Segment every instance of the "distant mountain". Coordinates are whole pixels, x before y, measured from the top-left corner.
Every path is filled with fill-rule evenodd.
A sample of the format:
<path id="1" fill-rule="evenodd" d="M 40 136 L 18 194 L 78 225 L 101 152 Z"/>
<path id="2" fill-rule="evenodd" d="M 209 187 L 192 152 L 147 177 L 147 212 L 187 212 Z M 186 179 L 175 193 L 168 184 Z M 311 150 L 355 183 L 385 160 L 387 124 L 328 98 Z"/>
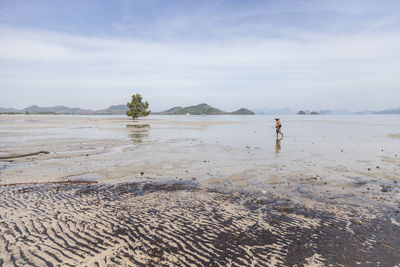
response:
<path id="1" fill-rule="evenodd" d="M 1 108 L 0 106 L 0 113 L 16 113 L 20 111 L 18 109 L 10 108 Z"/>
<path id="2" fill-rule="evenodd" d="M 184 112 L 184 114 L 187 114 L 188 113 L 192 115 L 223 115 L 228 113 L 223 111 L 204 103 L 194 106 L 191 106 L 183 108 L 182 109 L 180 112 Z"/>
<path id="3" fill-rule="evenodd" d="M 88 110 L 77 108 L 71 108 L 63 106 L 45 107 L 40 107 L 36 105 L 31 106 L 18 111 L 18 113 L 41 114 L 89 114 L 93 114 L 93 110 Z"/>
<path id="4" fill-rule="evenodd" d="M 373 113 L 375 114 L 400 114 L 400 108 L 391 108 L 393 109 L 388 109 L 376 112 Z"/>
<path id="5" fill-rule="evenodd" d="M 95 114 L 102 115 L 125 115 L 128 109 L 127 105 L 113 105 L 106 109 L 95 111 Z"/>
<path id="6" fill-rule="evenodd" d="M 322 115 L 331 114 L 332 112 L 328 110 L 321 110 L 320 112 L 314 111 L 304 110 L 306 111 L 302 110 L 301 110 L 296 113 L 298 115 Z"/>
<path id="7" fill-rule="evenodd" d="M 4 113 L 25 114 L 57 114 L 78 115 L 97 115 L 96 111 L 85 109 L 75 108 L 71 108 L 63 106 L 44 107 L 40 107 L 36 105 L 33 105 L 23 109 L 1 108 L 0 109 L 0 113 Z"/>
<path id="8" fill-rule="evenodd" d="M 156 112 L 152 114 L 159 115 L 183 115 L 187 113 L 186 111 L 186 113 L 184 112 L 182 107 L 178 106 L 179 107 L 175 107 L 165 111 L 160 112 Z"/>
<path id="9" fill-rule="evenodd" d="M 245 108 L 242 108 L 238 110 L 231 113 L 233 115 L 255 115 L 255 113 L 254 112 L 250 110 Z"/>
<path id="10" fill-rule="evenodd" d="M 48 112 L 47 109 L 48 108 L 41 108 L 35 105 L 31 105 L 33 106 L 30 106 L 21 110 L 22 113 L 35 113 L 44 112 Z"/>
<path id="11" fill-rule="evenodd" d="M 152 114 L 161 115 L 183 115 L 187 114 L 194 115 L 222 115 L 227 114 L 229 113 L 220 110 L 208 105 L 208 104 L 203 103 L 195 106 L 190 106 L 182 108 L 183 107 L 178 106 L 168 110 Z"/>
<path id="12" fill-rule="evenodd" d="M 183 107 L 178 106 L 165 111 L 152 113 L 152 114 L 157 115 L 184 115 L 188 114 L 193 115 L 254 115 L 255 113 L 247 109 L 243 108 L 238 110 L 234 112 L 226 112 L 213 107 L 207 104 L 203 103 L 195 106 L 190 106 L 182 108 Z"/>

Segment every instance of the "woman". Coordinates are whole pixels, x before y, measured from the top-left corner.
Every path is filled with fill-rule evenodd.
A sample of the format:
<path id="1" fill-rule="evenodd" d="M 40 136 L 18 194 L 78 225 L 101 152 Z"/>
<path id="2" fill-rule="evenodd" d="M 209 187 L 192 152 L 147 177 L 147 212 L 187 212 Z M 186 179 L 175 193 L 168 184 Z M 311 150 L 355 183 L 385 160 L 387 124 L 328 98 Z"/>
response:
<path id="1" fill-rule="evenodd" d="M 278 139 L 278 134 L 281 134 L 282 139 L 283 137 L 283 133 L 282 135 L 281 128 L 282 126 L 280 121 L 279 118 L 275 118 L 276 122 L 276 136 Z"/>

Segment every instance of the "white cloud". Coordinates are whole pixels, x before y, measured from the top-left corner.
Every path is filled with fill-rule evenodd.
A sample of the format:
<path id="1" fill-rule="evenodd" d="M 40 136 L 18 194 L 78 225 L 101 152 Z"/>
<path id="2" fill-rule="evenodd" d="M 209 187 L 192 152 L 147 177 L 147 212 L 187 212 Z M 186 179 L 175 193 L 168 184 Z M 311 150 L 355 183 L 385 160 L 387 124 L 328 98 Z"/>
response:
<path id="1" fill-rule="evenodd" d="M 221 101 L 220 108 L 232 109 L 243 106 L 264 107 L 309 106 L 313 108 L 342 108 L 351 106 L 352 109 L 383 108 L 396 105 L 399 96 L 400 72 L 398 65 L 400 58 L 400 37 L 399 32 L 318 34 L 305 31 L 291 34 L 292 38 L 268 38 L 254 37 L 230 39 L 226 41 L 216 40 L 195 41 L 181 40 L 172 42 L 110 37 L 91 37 L 67 33 L 25 30 L 3 26 L 0 30 L 0 106 L 22 107 L 30 104 L 49 105 L 61 104 L 91 108 L 102 108 L 108 105 L 122 103 L 138 88 L 153 105 L 153 111 L 177 105 L 196 104 L 191 102 L 201 98 L 204 102 Z M 346 94 L 357 97 L 345 98 Z"/>

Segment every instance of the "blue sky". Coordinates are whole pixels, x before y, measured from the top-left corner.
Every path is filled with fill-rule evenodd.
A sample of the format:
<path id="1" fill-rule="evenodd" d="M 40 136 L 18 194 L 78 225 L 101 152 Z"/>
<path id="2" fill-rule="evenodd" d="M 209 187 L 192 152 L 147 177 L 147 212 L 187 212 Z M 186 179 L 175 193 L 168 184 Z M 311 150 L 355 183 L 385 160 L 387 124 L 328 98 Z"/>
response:
<path id="1" fill-rule="evenodd" d="M 189 105 L 205 102 L 227 110 L 233 110 L 243 106 L 255 109 L 272 109 L 290 107 L 294 109 L 380 109 L 399 106 L 400 84 L 400 1 L 138 1 L 16 1 L 0 0 L 0 106 L 21 108 L 33 104 L 44 106 L 59 105 L 98 109 L 115 104 L 125 103 L 133 93 L 140 92 L 155 111 L 178 105 Z"/>

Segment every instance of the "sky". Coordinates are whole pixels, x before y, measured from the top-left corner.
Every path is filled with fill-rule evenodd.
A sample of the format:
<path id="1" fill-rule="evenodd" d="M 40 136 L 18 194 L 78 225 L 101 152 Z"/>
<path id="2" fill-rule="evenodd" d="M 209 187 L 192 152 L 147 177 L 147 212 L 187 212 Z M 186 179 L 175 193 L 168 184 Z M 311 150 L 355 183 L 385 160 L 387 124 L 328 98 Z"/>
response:
<path id="1" fill-rule="evenodd" d="M 205 102 L 220 109 L 231 111 L 244 107 L 260 110 L 287 108 L 318 110 L 323 109 L 378 110 L 400 106 L 400 1 L 316 0 L 244 1 L 114 0 L 0 0 L 0 108 L 22 108 L 35 104 L 41 106 L 65 105 L 71 107 L 98 109 L 127 102 L 131 95 L 138 92 L 149 102 L 151 111 L 160 111 L 176 106 L 187 106 Z"/>

